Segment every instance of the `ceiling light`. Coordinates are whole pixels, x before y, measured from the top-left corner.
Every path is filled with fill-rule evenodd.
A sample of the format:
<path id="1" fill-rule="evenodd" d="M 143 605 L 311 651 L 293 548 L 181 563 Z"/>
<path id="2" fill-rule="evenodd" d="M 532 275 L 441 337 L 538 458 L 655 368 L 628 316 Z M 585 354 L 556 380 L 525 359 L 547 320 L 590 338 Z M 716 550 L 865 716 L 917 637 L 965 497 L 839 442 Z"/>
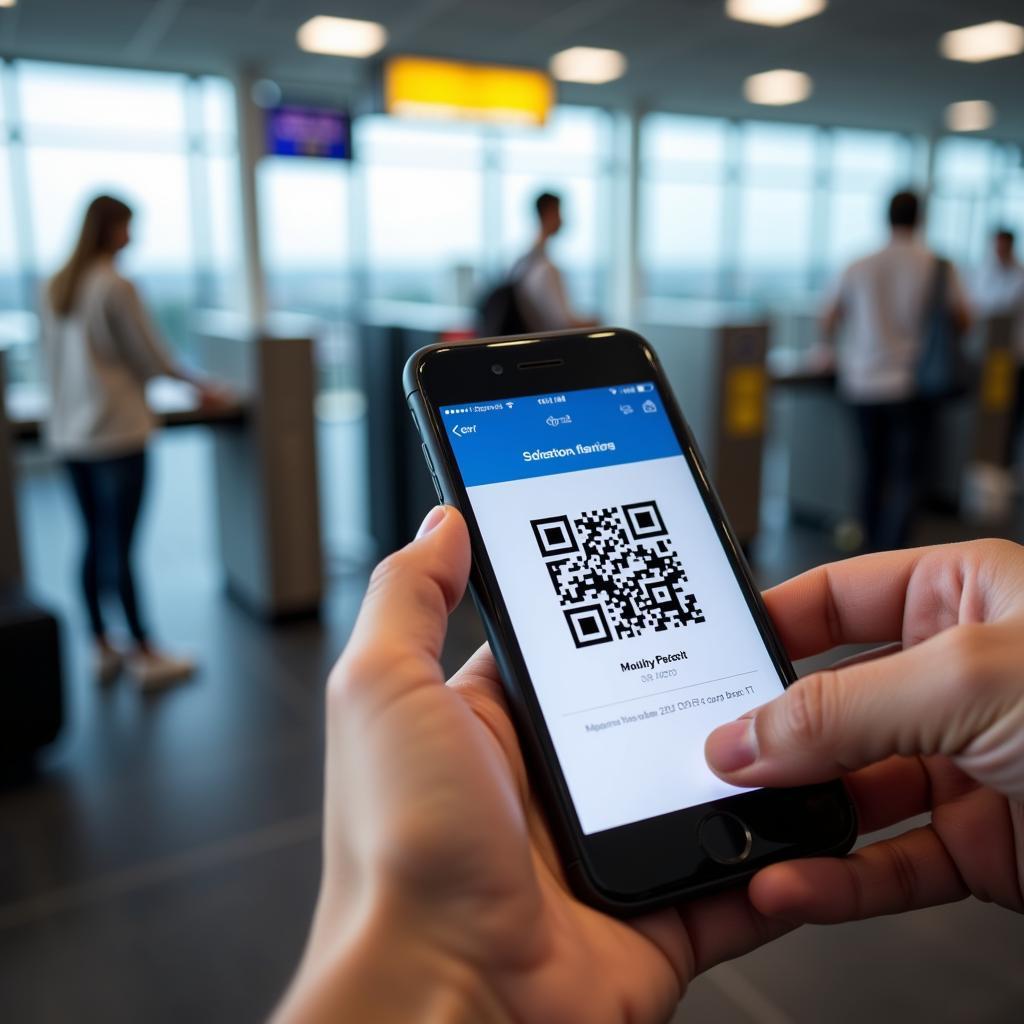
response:
<path id="1" fill-rule="evenodd" d="M 774 27 L 783 27 L 819 14 L 827 7 L 827 0 L 726 0 L 725 9 L 727 16 L 738 21 Z"/>
<path id="2" fill-rule="evenodd" d="M 991 21 L 984 23 L 947 32 L 940 37 L 939 50 L 947 59 L 975 63 L 1015 56 L 1024 52 L 1024 27 L 1004 21 Z"/>
<path id="3" fill-rule="evenodd" d="M 982 131 L 991 127 L 995 121 L 995 108 L 990 102 L 983 100 L 972 100 L 952 103 L 946 107 L 945 120 L 948 129 L 955 132 L 965 132 Z"/>
<path id="4" fill-rule="evenodd" d="M 749 76 L 744 83 L 743 94 L 750 103 L 778 106 L 793 104 L 806 100 L 812 94 L 813 82 L 809 75 L 799 71 L 786 69 L 778 69 Z"/>
<path id="5" fill-rule="evenodd" d="M 17 0 L 0 0 L 0 8 L 11 8 L 16 6 Z"/>
<path id="6" fill-rule="evenodd" d="M 618 50 L 579 46 L 566 49 L 555 54 L 551 59 L 549 67 L 552 75 L 557 79 L 563 81 L 590 84 L 603 84 L 620 78 L 626 71 L 628 65 L 626 57 Z"/>
<path id="7" fill-rule="evenodd" d="M 300 48 L 312 53 L 361 58 L 372 56 L 381 50 L 387 42 L 388 34 L 383 25 L 375 22 L 320 15 L 311 18 L 301 25 L 297 32 L 296 38 Z"/>

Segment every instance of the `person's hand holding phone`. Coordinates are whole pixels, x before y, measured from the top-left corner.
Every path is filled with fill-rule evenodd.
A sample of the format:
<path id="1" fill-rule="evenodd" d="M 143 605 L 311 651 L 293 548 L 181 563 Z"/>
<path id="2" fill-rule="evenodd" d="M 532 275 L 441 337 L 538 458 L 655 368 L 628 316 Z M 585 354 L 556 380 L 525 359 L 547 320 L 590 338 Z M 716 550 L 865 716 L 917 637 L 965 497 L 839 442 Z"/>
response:
<path id="1" fill-rule="evenodd" d="M 892 913 L 956 900 L 970 894 L 1018 911 L 1024 910 L 1024 548 L 1006 541 L 983 541 L 866 556 L 815 569 L 766 593 L 769 611 L 792 657 L 801 659 L 845 643 L 895 642 L 903 649 L 853 661 L 807 677 L 753 713 L 712 732 L 705 747 L 709 764 L 723 779 L 744 786 L 790 786 L 844 776 L 860 815 L 862 832 L 870 832 L 930 811 L 930 824 L 861 848 L 846 859 L 816 859 L 775 864 L 756 875 L 749 888 L 753 904 L 764 913 L 794 922 L 828 923 Z"/>
<path id="2" fill-rule="evenodd" d="M 624 923 L 575 900 L 566 885 L 550 834 L 530 789 L 492 656 L 482 648 L 446 686 L 439 661 L 448 614 L 463 596 L 471 553 L 465 523 L 454 508 L 432 510 L 415 541 L 383 563 L 375 572 L 350 643 L 328 681 L 324 860 L 321 891 L 305 960 L 277 1016 L 277 1022 L 344 1020 L 508 1020 L 542 1022 L 665 1021 L 694 976 L 720 961 L 739 955 L 792 927 L 761 916 L 740 888 Z"/>

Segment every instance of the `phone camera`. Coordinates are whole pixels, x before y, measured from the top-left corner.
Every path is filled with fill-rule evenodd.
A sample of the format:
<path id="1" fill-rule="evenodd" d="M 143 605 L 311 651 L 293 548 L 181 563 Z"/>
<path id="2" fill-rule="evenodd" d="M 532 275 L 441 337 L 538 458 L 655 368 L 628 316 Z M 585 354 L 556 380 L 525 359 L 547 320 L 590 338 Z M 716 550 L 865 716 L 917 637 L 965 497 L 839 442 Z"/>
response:
<path id="1" fill-rule="evenodd" d="M 499 364 L 493 364 L 491 368 L 492 373 L 496 375 L 500 375 L 504 373 L 504 369 L 503 365 Z"/>

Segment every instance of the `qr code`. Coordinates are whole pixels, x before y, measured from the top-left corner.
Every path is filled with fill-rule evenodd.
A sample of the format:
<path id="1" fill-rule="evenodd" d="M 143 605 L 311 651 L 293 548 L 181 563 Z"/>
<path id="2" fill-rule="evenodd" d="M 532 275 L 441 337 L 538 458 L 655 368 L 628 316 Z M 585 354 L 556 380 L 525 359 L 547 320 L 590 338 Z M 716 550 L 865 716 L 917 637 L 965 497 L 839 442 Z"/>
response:
<path id="1" fill-rule="evenodd" d="M 573 518 L 564 514 L 530 521 L 575 646 L 580 648 L 706 621 L 694 595 L 684 590 L 687 578 L 655 501 L 648 501 L 584 512 Z"/>

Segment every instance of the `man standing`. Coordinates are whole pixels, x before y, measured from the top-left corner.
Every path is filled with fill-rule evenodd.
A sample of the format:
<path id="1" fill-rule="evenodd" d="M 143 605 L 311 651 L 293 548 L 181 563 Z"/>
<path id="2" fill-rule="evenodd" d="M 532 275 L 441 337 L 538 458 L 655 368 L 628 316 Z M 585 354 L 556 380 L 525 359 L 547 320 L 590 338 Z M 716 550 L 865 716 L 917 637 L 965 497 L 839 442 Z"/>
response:
<path id="1" fill-rule="evenodd" d="M 993 258 L 981 271 L 973 283 L 972 296 L 976 309 L 981 316 L 1010 316 L 1013 320 L 1014 342 L 1018 367 L 1015 408 L 1007 461 L 1012 461 L 1016 439 L 1024 416 L 1024 266 L 1017 259 L 1014 252 L 1015 234 L 1004 226 L 993 234 Z"/>
<path id="2" fill-rule="evenodd" d="M 539 223 L 536 241 L 529 252 L 518 261 L 511 274 L 516 284 L 517 297 L 528 332 L 593 327 L 597 321 L 578 317 L 570 306 L 562 274 L 551 260 L 548 251 L 548 242 L 562 228 L 561 201 L 558 195 L 546 192 L 538 196 L 535 203 Z"/>
<path id="3" fill-rule="evenodd" d="M 928 305 L 939 295 L 955 330 L 961 333 L 969 326 L 967 306 L 956 270 L 931 252 L 919 236 L 921 205 L 914 192 L 901 192 L 892 197 L 889 208 L 890 239 L 882 249 L 848 266 L 823 314 L 823 331 L 827 344 L 834 345 L 842 327 L 837 353 L 837 374 L 841 394 L 854 410 L 863 452 L 861 519 L 868 549 L 883 550 L 906 546 L 917 504 L 926 455 L 930 403 L 916 396 L 916 376 L 926 318 L 933 312 Z"/>

